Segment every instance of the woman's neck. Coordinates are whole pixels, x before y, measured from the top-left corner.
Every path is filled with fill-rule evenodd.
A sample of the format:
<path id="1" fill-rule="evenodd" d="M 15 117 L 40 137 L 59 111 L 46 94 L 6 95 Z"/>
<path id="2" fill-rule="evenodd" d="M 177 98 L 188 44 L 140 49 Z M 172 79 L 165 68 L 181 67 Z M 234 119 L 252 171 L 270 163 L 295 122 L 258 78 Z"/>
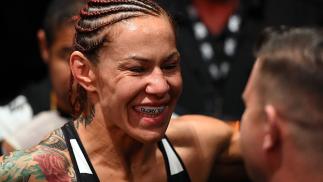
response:
<path id="1" fill-rule="evenodd" d="M 157 146 L 153 144 L 151 145 L 145 145 L 137 141 L 130 137 L 117 127 L 113 126 L 107 126 L 106 122 L 102 119 L 94 118 L 90 125 L 84 126 L 81 123 L 77 129 L 79 136 L 86 151 L 89 157 L 93 163 L 100 163 L 115 169 L 119 169 L 127 171 L 136 166 L 142 166 L 150 160 L 152 160 L 146 156 L 155 156 Z"/>
<path id="2" fill-rule="evenodd" d="M 234 12 L 237 8 L 239 3 L 239 0 L 192 0 L 193 5 L 196 9 L 202 22 L 208 27 L 209 31 L 213 34 L 219 34 L 222 32 L 226 25 L 229 18 Z"/>

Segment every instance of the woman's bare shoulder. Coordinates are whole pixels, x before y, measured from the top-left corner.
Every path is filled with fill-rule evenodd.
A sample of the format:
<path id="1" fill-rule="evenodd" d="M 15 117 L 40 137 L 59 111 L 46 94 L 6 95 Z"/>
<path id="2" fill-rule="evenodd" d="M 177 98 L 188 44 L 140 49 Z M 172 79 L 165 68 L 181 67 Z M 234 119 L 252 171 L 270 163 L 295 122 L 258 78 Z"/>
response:
<path id="1" fill-rule="evenodd" d="M 223 151 L 227 149 L 230 144 L 231 139 L 233 135 L 233 129 L 225 122 L 212 117 L 200 115 L 185 115 L 171 120 L 169 127 L 166 133 L 167 136 L 170 140 L 178 153 L 181 157 L 193 181 L 207 181 L 207 177 L 208 178 L 215 161 L 221 156 Z"/>
<path id="2" fill-rule="evenodd" d="M 57 130 L 52 133 L 44 140 L 38 145 L 29 149 L 16 151 L 12 152 L 7 155 L 2 156 L 0 159 L 0 181 L 34 181 L 38 182 L 54 180 L 63 181 L 75 181 L 75 177 L 73 169 L 69 157 L 65 141 L 61 131 Z"/>
<path id="3" fill-rule="evenodd" d="M 170 138 L 184 140 L 186 139 L 192 141 L 192 139 L 203 140 L 201 141 L 219 142 L 229 140 L 233 134 L 233 130 L 228 123 L 210 116 L 198 115 L 184 115 L 178 117 L 171 120 L 167 134 Z"/>

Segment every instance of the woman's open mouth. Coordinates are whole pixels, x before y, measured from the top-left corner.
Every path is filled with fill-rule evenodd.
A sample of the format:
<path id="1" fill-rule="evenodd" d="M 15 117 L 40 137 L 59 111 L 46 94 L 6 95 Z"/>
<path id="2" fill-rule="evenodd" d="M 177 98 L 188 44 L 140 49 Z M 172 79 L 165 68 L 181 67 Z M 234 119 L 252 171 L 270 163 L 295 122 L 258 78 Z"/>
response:
<path id="1" fill-rule="evenodd" d="M 138 112 L 148 117 L 155 117 L 159 115 L 164 111 L 166 107 L 164 106 L 160 106 L 156 107 L 152 106 L 137 106 L 136 105 L 135 110 Z"/>

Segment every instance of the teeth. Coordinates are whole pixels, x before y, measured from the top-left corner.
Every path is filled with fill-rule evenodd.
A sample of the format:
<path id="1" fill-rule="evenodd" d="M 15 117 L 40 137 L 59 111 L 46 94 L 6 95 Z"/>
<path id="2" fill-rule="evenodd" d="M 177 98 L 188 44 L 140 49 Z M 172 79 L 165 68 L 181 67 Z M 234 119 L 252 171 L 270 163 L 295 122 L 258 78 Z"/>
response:
<path id="1" fill-rule="evenodd" d="M 144 107 L 139 107 L 135 109 L 138 111 L 146 114 L 155 115 L 160 114 L 165 108 L 164 106 L 158 107 L 154 107 L 146 106 Z"/>

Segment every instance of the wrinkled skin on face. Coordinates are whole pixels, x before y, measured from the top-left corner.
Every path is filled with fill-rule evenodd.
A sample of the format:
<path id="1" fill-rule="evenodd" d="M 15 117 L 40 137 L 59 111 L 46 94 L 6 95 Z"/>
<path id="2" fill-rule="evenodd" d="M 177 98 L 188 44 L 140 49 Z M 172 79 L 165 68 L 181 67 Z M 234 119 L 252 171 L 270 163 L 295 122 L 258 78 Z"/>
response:
<path id="1" fill-rule="evenodd" d="M 113 38 L 100 52 L 99 61 L 95 71 L 97 87 L 97 93 L 104 118 L 110 124 L 122 129 L 126 133 L 139 141 L 146 142 L 158 141 L 164 135 L 177 100 L 181 92 L 182 86 L 182 82 L 180 73 L 179 56 L 176 46 L 174 31 L 168 19 L 163 16 L 144 16 L 121 21 L 111 29 L 109 33 Z"/>

